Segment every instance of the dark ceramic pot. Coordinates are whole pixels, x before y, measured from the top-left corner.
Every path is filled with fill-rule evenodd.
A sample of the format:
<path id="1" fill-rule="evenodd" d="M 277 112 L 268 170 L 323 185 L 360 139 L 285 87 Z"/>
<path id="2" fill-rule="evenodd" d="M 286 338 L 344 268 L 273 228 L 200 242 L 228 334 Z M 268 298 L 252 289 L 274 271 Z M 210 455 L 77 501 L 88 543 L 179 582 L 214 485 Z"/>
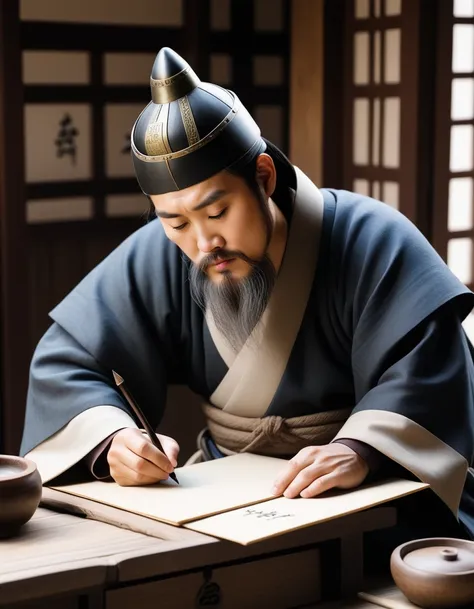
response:
<path id="1" fill-rule="evenodd" d="M 22 526 L 31 519 L 39 504 L 42 494 L 42 482 L 41 477 L 34 462 L 20 457 L 7 455 L 0 455 L 0 538 L 6 538 L 16 535 Z"/>
<path id="2" fill-rule="evenodd" d="M 474 542 L 460 539 L 442 538 L 427 538 L 408 542 L 396 548 L 392 554 L 390 566 L 393 579 L 396 585 L 411 602 L 425 609 L 434 609 L 460 607 L 474 602 Z"/>

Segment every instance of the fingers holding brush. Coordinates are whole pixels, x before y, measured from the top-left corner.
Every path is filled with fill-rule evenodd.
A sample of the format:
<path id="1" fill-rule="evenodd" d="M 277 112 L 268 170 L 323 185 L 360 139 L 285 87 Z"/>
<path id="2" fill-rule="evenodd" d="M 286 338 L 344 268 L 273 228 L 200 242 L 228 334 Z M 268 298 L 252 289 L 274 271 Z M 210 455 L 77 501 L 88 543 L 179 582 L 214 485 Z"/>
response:
<path id="1" fill-rule="evenodd" d="M 179 451 L 179 447 L 175 441 L 166 436 L 158 436 L 150 424 L 132 394 L 126 386 L 123 377 L 113 370 L 112 373 L 115 383 L 124 397 L 132 411 L 137 417 L 144 429 L 144 433 L 148 434 L 147 438 L 157 450 L 151 452 L 151 456 L 150 461 L 169 474 L 172 479 L 178 484 L 180 484 L 173 470 L 169 470 L 170 458 L 173 463 L 172 468 L 175 468 L 177 456 Z M 150 452 L 149 447 L 141 443 L 137 448 L 136 454 L 146 459 L 148 457 L 142 455 L 143 450 Z M 167 441 L 167 449 L 164 448 L 159 439 L 161 437 Z M 164 463 L 161 455 L 165 456 L 168 463 Z"/>
<path id="2" fill-rule="evenodd" d="M 107 458 L 112 478 L 120 485 L 144 485 L 153 484 L 167 479 L 174 469 L 179 451 L 179 445 L 171 438 L 161 436 L 164 448 L 168 456 L 156 448 L 147 436 L 138 429 L 128 428 L 122 430 L 115 435 L 109 450 Z"/>

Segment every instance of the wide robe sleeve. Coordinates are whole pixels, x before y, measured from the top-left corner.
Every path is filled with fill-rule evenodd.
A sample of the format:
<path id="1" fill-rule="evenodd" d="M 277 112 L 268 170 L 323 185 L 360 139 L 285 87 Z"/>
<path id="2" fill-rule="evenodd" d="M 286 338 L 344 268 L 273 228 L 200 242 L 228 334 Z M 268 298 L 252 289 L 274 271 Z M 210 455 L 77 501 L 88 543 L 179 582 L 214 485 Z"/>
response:
<path id="1" fill-rule="evenodd" d="M 97 445 L 113 432 L 124 427 L 137 426 L 132 413 L 113 382 L 112 369 L 125 378 L 127 385 L 155 429 L 162 417 L 166 398 L 167 384 L 171 382 L 186 382 L 186 366 L 183 362 L 190 360 L 184 352 L 192 316 L 188 299 L 183 298 L 183 288 L 186 284 L 187 270 L 179 250 L 167 240 L 159 222 L 155 220 L 132 235 L 81 281 L 75 289 L 50 313 L 53 323 L 38 344 L 31 363 L 25 422 L 20 454 L 41 461 L 40 471 L 48 479 L 57 476 L 82 459 Z M 62 440 L 59 446 L 55 440 L 60 432 Z"/>
<path id="2" fill-rule="evenodd" d="M 474 296 L 453 274 L 425 238 L 402 214 L 369 199 L 361 200 L 348 193 L 342 195 L 334 222 L 332 250 L 335 267 L 334 306 L 344 332 L 352 341 L 351 354 L 356 406 L 336 438 L 351 438 L 367 443 L 427 483 L 457 517 L 467 476 L 474 459 L 474 379 L 473 350 L 461 324 L 474 305 Z"/>

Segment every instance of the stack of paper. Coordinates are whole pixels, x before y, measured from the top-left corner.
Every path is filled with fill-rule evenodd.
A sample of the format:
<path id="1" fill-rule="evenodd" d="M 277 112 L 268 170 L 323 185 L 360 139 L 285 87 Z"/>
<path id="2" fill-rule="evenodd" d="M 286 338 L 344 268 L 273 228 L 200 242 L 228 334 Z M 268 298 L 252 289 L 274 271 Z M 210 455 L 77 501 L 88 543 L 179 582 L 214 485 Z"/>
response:
<path id="1" fill-rule="evenodd" d="M 271 491 L 274 481 L 285 465 L 285 460 L 250 454 L 240 454 L 224 458 L 175 469 L 180 485 L 170 480 L 152 486 L 124 487 L 114 483 L 96 481 L 71 485 L 50 487 L 65 494 L 74 504 L 74 497 L 80 497 L 156 520 L 177 526 L 181 526 L 213 536 L 233 541 L 245 545 L 300 528 L 327 521 L 375 506 L 427 488 L 426 484 L 401 479 L 382 482 L 349 491 L 334 491 L 312 499 L 289 499 L 282 497 L 275 498 Z"/>

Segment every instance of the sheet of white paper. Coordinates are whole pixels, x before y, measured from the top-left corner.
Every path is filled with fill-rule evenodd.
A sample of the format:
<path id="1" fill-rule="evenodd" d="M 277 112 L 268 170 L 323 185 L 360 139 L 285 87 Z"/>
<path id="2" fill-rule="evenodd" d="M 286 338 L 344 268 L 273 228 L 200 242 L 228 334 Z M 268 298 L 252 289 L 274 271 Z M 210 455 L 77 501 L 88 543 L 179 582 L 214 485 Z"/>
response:
<path id="1" fill-rule="evenodd" d="M 213 536 L 246 545 L 297 529 L 327 521 L 366 509 L 427 488 L 429 485 L 412 481 L 397 479 L 366 486 L 350 491 L 334 491 L 321 496 L 309 499 L 298 498 L 292 499 L 281 497 L 268 501 L 199 520 L 185 525 L 187 528 Z"/>
<path id="2" fill-rule="evenodd" d="M 82 497 L 171 524 L 178 525 L 210 515 L 274 498 L 271 491 L 275 479 L 287 462 L 282 459 L 243 453 L 207 462 L 175 469 L 180 485 L 170 480 L 153 486 L 131 487 L 122 487 L 115 483 L 95 481 L 77 484 L 51 487 L 63 492 Z"/>

